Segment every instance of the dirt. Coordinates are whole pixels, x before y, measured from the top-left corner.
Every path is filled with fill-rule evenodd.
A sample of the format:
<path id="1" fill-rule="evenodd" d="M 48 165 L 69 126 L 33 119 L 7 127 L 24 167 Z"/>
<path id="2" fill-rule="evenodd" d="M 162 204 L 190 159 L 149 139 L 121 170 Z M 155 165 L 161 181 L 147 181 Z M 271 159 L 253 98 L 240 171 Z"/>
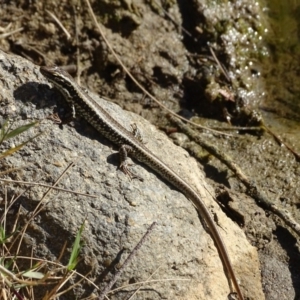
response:
<path id="1" fill-rule="evenodd" d="M 264 100 L 265 90 L 260 63 L 268 57 L 268 48 L 262 41 L 266 26 L 259 6 L 253 1 L 237 1 L 233 3 L 221 4 L 192 1 L 116 1 L 102 0 L 91 3 L 107 38 L 133 76 L 151 93 L 170 109 L 190 118 L 195 115 L 200 116 L 199 122 L 205 126 L 218 127 L 228 126 L 228 122 L 237 126 L 257 126 L 260 118 L 257 110 Z M 23 56 L 38 65 L 52 65 L 67 66 L 73 76 L 79 75 L 81 84 L 94 92 L 110 99 L 125 109 L 135 112 L 162 128 L 166 128 L 165 112 L 135 85 L 110 52 L 93 23 L 85 1 L 79 1 L 74 5 L 70 5 L 70 1 L 2 1 L 0 9 L 1 49 Z M 220 195 L 228 195 L 230 205 L 226 209 L 227 213 L 243 227 L 251 244 L 257 247 L 261 261 L 263 283 L 266 299 L 299 299 L 300 289 L 298 270 L 300 259 L 298 242 L 280 219 L 271 213 L 260 208 L 253 199 L 245 195 L 245 188 L 226 167 L 213 157 L 202 161 L 202 168 Z M 204 131 L 203 136 L 230 155 L 252 180 L 280 207 L 291 212 L 295 219 L 299 219 L 299 165 L 292 153 L 277 143 L 270 134 L 236 130 L 231 136 L 217 135 Z M 54 20 L 51 14 L 55 15 L 63 25 L 68 34 Z M 4 37 L 14 30 L 18 32 Z M 227 71 L 222 73 L 220 65 Z"/>

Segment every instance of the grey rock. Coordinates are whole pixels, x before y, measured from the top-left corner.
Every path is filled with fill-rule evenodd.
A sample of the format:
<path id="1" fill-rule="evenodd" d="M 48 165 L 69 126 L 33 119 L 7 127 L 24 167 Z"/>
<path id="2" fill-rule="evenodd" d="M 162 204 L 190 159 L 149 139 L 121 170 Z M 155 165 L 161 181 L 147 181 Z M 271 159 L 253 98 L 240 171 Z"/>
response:
<path id="1" fill-rule="evenodd" d="M 10 173 L 9 178 L 16 180 L 38 182 L 51 185 L 58 179 L 69 164 L 74 163 L 73 167 L 66 172 L 57 185 L 68 190 L 96 196 L 96 198 L 61 191 L 51 190 L 44 199 L 47 188 L 39 186 L 30 187 L 7 184 L 9 200 L 13 195 L 22 194 L 17 202 L 21 206 L 24 223 L 26 219 L 43 198 L 44 208 L 27 228 L 20 254 L 29 256 L 33 247 L 34 256 L 54 261 L 58 258 L 66 241 L 67 247 L 60 263 L 67 264 L 73 242 L 81 224 L 85 224 L 83 236 L 84 246 L 80 254 L 81 259 L 76 270 L 83 275 L 91 271 L 89 277 L 95 285 L 84 282 L 59 299 L 72 299 L 85 297 L 93 293 L 98 295 L 149 227 L 155 221 L 157 225 L 133 261 L 126 269 L 114 288 L 124 285 L 123 289 L 110 296 L 110 299 L 122 299 L 141 285 L 131 285 L 151 278 L 154 282 L 144 284 L 135 299 L 226 299 L 229 292 L 228 282 L 216 248 L 209 234 L 205 231 L 193 206 L 181 193 L 169 185 L 145 166 L 137 164 L 132 169 L 145 181 L 131 180 L 118 169 L 118 159 L 117 150 L 110 142 L 103 138 L 83 120 L 77 118 L 73 127 L 65 124 L 62 128 L 45 118 L 51 114 L 56 105 L 59 111 L 64 107 L 64 101 L 58 92 L 49 85 L 39 72 L 39 68 L 22 58 L 6 54 L 0 51 L 0 91 L 0 118 L 8 117 L 15 120 L 14 127 L 36 120 L 41 120 L 40 125 L 12 140 L 17 145 L 41 131 L 44 133 L 15 154 L 5 159 L 5 167 L 19 167 L 20 171 Z M 138 125 L 147 147 L 189 182 L 198 191 L 207 205 L 218 217 L 221 232 L 243 291 L 251 299 L 264 299 L 260 281 L 259 263 L 255 248 L 250 246 L 240 228 L 229 220 L 213 201 L 211 188 L 205 184 L 203 175 L 194 159 L 190 158 L 186 152 L 173 144 L 168 138 L 139 116 L 123 111 L 117 106 L 92 95 L 115 118 L 128 129 L 133 122 Z M 9 141 L 1 147 L 11 146 Z M 8 221 L 13 222 L 13 214 Z M 1 188 L 4 194 L 3 184 Z"/>

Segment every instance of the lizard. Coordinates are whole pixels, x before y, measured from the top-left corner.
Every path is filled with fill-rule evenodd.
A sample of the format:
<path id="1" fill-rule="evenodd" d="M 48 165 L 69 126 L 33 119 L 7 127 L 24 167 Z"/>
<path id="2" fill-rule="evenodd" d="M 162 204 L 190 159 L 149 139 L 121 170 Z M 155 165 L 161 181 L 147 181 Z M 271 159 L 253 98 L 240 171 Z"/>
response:
<path id="1" fill-rule="evenodd" d="M 186 196 L 195 206 L 201 218 L 203 218 L 215 243 L 227 272 L 233 284 L 237 294 L 240 300 L 244 300 L 243 296 L 233 269 L 226 246 L 208 209 L 201 198 L 197 193 L 187 182 L 149 150 L 141 140 L 135 133 L 128 130 L 116 120 L 97 102 L 81 87 L 77 84 L 69 74 L 61 68 L 54 66 L 41 66 L 40 71 L 61 93 L 66 101 L 72 108 L 74 112 L 78 113 L 101 134 L 116 145 L 120 147 L 120 169 L 129 176 L 131 173 L 127 165 L 127 157 L 129 153 L 132 156 L 149 167 Z"/>

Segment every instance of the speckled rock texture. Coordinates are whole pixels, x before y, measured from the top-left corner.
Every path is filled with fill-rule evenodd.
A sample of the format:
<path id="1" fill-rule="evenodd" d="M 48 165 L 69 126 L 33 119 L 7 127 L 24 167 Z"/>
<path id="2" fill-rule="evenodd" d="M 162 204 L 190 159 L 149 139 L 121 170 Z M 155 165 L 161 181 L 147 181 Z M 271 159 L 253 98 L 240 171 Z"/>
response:
<path id="1" fill-rule="evenodd" d="M 81 260 L 76 270 L 84 274 L 92 270 L 89 277 L 101 291 L 116 270 L 115 263 L 121 264 L 154 220 L 158 224 L 133 261 L 127 268 L 115 287 L 126 285 L 122 290 L 110 296 L 110 299 L 124 299 L 124 295 L 129 295 L 138 286 L 129 284 L 145 281 L 150 275 L 155 282 L 146 283 L 136 296 L 137 299 L 227 299 L 230 290 L 218 252 L 210 236 L 204 229 L 193 205 L 178 191 L 166 183 L 149 169 L 138 163 L 133 167 L 133 171 L 143 178 L 143 182 L 138 180 L 131 180 L 118 169 L 118 161 L 117 149 L 80 118 L 75 119 L 73 126 L 67 125 L 60 127 L 47 118 L 56 106 L 59 111 L 65 107 L 61 96 L 41 75 L 38 68 L 23 58 L 6 54 L 0 51 L 0 117 L 15 119 L 14 127 L 36 120 L 41 120 L 40 125 L 5 144 L 1 148 L 8 148 L 25 140 L 39 132 L 44 132 L 14 155 L 6 159 L 1 167 L 2 171 L 10 167 L 21 168 L 6 177 L 16 180 L 45 183 L 51 185 L 56 181 L 70 163 L 74 163 L 73 167 L 66 172 L 58 184 L 61 188 L 87 194 L 86 196 L 60 191 L 51 191 L 44 200 L 47 204 L 28 228 L 21 253 L 25 255 L 31 253 L 32 249 L 35 256 L 53 260 L 57 259 L 66 241 L 67 249 L 61 261 L 67 263 L 72 244 L 81 224 L 85 224 L 83 236 L 84 246 L 80 254 Z M 183 177 L 197 190 L 208 207 L 217 217 L 221 233 L 226 245 L 243 292 L 248 299 L 264 299 L 261 286 L 260 269 L 256 250 L 247 241 L 241 229 L 228 218 L 224 214 L 212 198 L 212 191 L 206 183 L 196 162 L 183 150 L 175 145 L 162 133 L 139 116 L 123 111 L 116 105 L 97 98 L 102 106 L 125 127 L 130 128 L 130 124 L 136 123 L 148 148 Z M 6 184 L 8 198 L 22 193 L 17 202 L 20 206 L 23 215 L 32 212 L 48 189 L 36 186 L 30 188 L 13 184 Z M 88 283 L 84 282 L 60 299 L 80 299 L 93 293 L 97 295 L 100 291 Z M 0 191 L 2 200 L 4 197 L 4 185 Z M 92 198 L 87 195 L 97 196 Z"/>

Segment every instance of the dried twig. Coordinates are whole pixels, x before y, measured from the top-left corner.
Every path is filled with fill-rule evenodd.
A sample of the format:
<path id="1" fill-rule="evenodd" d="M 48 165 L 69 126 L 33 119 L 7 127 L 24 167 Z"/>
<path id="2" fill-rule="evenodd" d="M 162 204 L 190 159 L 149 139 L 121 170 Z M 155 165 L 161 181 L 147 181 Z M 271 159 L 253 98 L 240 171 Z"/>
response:
<path id="1" fill-rule="evenodd" d="M 97 196 L 93 195 L 91 195 L 83 193 L 77 192 L 70 190 L 62 188 L 56 187 L 50 185 L 44 184 L 37 182 L 20 181 L 5 179 L 1 179 L 0 177 L 0 181 L 3 182 L 8 183 L 12 183 L 24 185 L 34 186 L 38 186 L 47 187 L 47 188 L 61 191 L 78 195 L 94 198 L 97 198 Z"/>
<path id="2" fill-rule="evenodd" d="M 54 14 L 48 10 L 45 10 L 50 17 L 55 21 L 65 34 L 68 40 L 70 40 L 71 39 L 71 35 L 70 34 L 67 30 Z"/>
<path id="3" fill-rule="evenodd" d="M 208 131 L 223 135 L 230 135 L 230 134 L 217 131 L 207 127 L 198 124 L 188 120 L 182 117 L 175 113 L 166 106 L 164 105 L 158 100 L 141 85 L 135 78 L 131 73 L 128 68 L 124 65 L 122 61 L 113 48 L 107 39 L 101 27 L 97 21 L 96 17 L 91 7 L 89 0 L 85 0 L 88 6 L 89 11 L 92 18 L 99 32 L 107 46 L 125 72 L 131 79 L 143 92 L 144 93 L 156 103 L 170 114 L 195 126 L 202 129 L 208 130 Z"/>
<path id="4" fill-rule="evenodd" d="M 4 33 L 0 35 L 0 39 L 5 38 L 11 35 L 19 32 L 23 30 L 24 28 L 25 27 L 21 27 L 19 28 L 14 30 L 10 32 Z"/>
<path id="5" fill-rule="evenodd" d="M 300 224 L 296 222 L 289 212 L 283 210 L 279 208 L 266 196 L 264 192 L 259 189 L 253 180 L 249 179 L 248 177 L 232 159 L 226 154 L 218 149 L 213 145 L 201 139 L 198 132 L 195 131 L 181 121 L 169 115 L 170 120 L 177 125 L 180 129 L 182 131 L 189 136 L 202 147 L 217 158 L 223 163 L 231 170 L 233 171 L 238 178 L 247 188 L 247 192 L 250 196 L 256 200 L 256 202 L 259 206 L 272 212 L 280 218 L 289 227 L 300 237 Z"/>
<path id="6" fill-rule="evenodd" d="M 292 147 L 285 142 L 276 134 L 267 126 L 263 124 L 262 126 L 276 141 L 278 143 L 281 145 L 284 145 L 295 157 L 297 161 L 300 161 L 300 154 L 295 151 Z"/>
<path id="7" fill-rule="evenodd" d="M 104 299 L 106 294 L 110 291 L 112 287 L 124 271 L 126 267 L 133 259 L 136 256 L 137 252 L 142 246 L 145 243 L 146 239 L 153 230 L 156 225 L 156 222 L 153 222 L 139 242 L 135 247 L 127 258 L 124 262 L 122 266 L 118 271 L 113 277 L 112 279 L 104 289 L 101 293 L 98 299 L 98 300 L 102 300 Z"/>

